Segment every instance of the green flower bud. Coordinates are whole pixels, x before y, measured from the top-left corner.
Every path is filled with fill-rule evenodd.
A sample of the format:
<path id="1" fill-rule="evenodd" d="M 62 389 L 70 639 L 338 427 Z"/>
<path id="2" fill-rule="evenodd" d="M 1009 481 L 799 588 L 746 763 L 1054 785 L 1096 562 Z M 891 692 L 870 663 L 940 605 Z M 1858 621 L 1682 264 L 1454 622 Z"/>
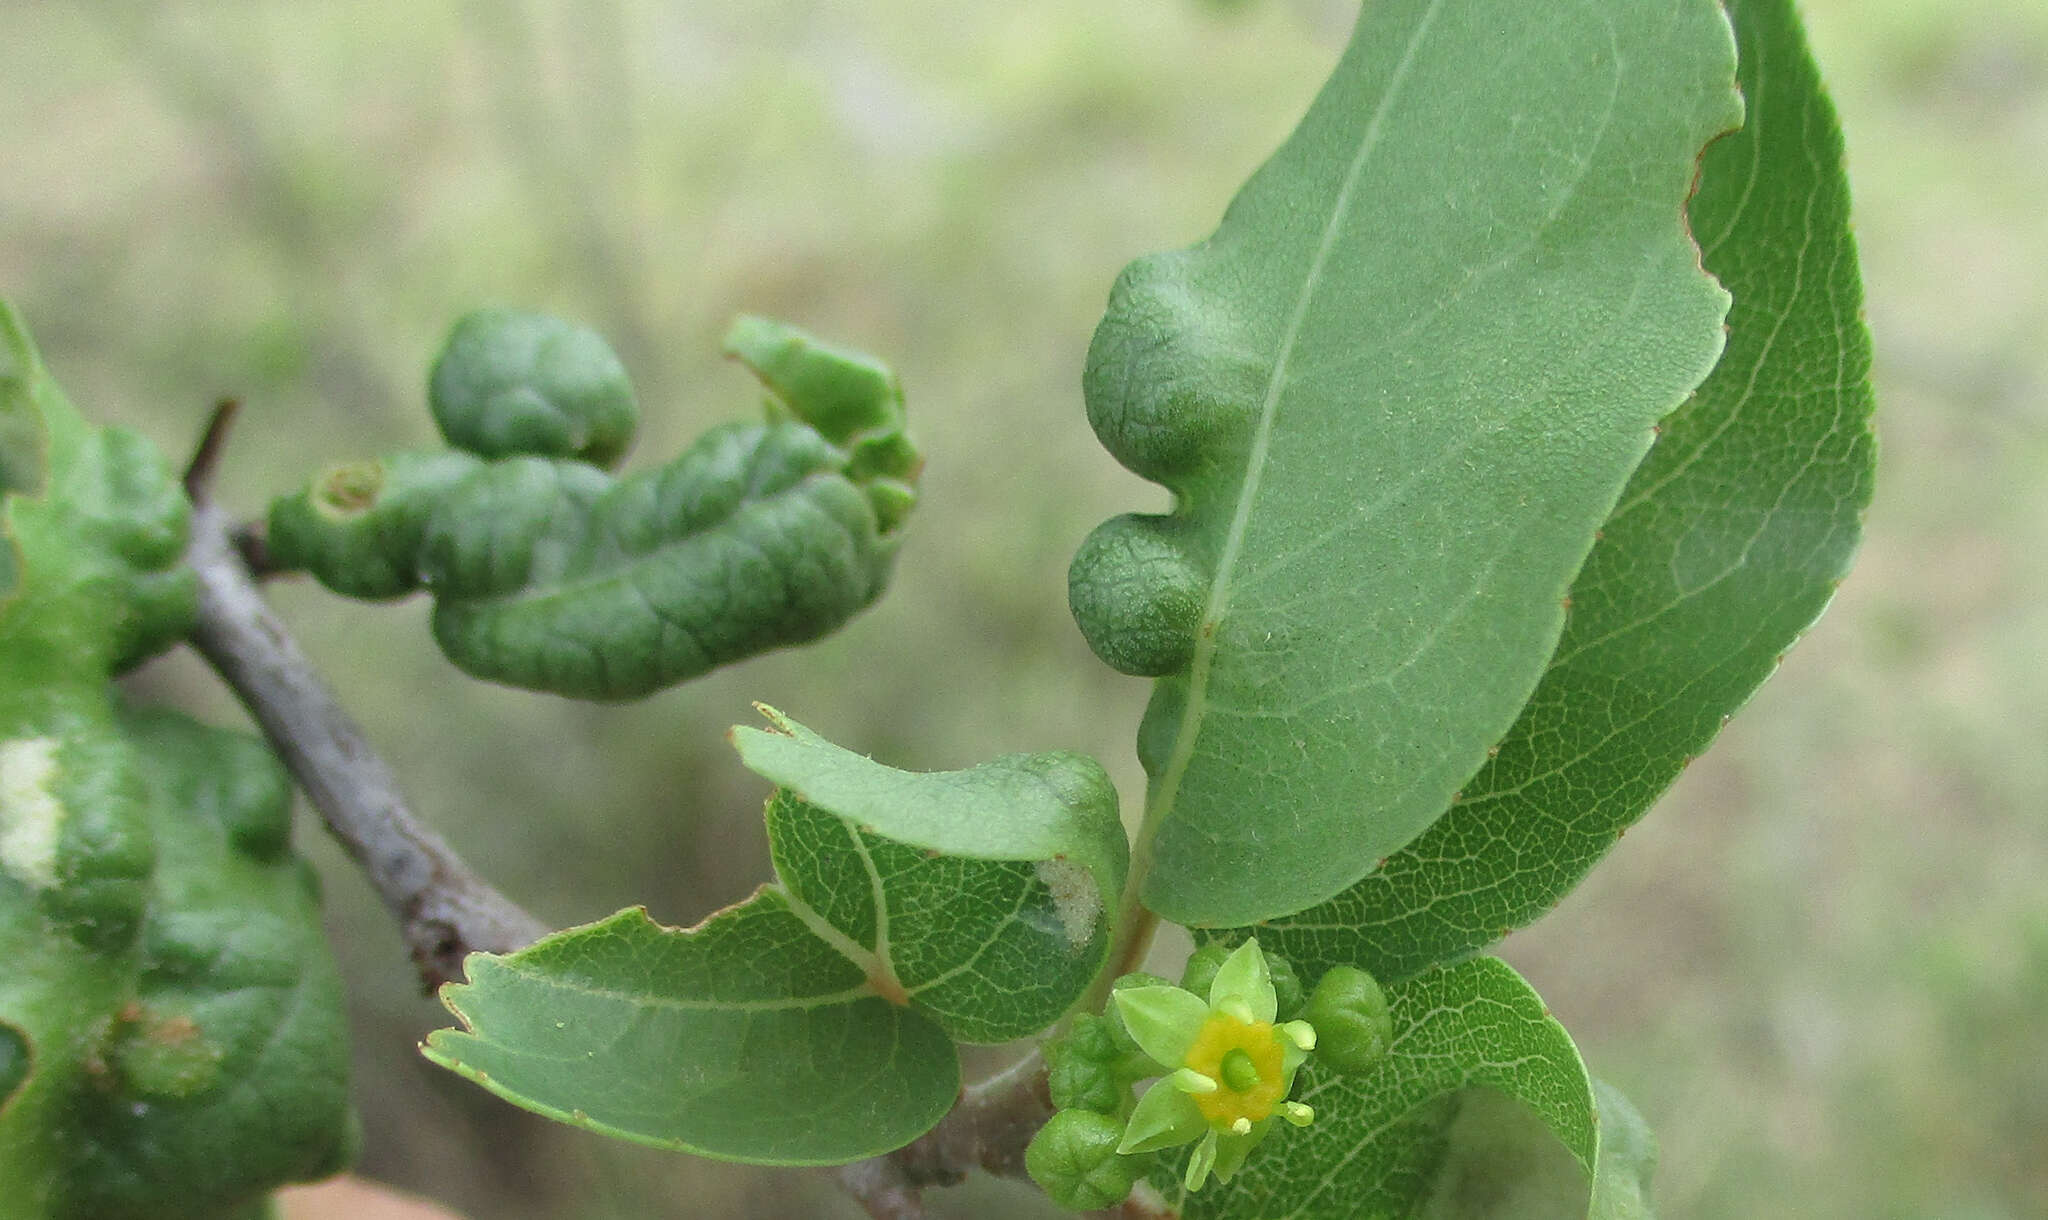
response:
<path id="1" fill-rule="evenodd" d="M 1049 1090 L 1056 1110 L 1082 1109 L 1109 1114 L 1119 1112 L 1128 1098 L 1131 1079 L 1116 1070 L 1121 1055 L 1104 1017 L 1085 1014 L 1076 1017 L 1065 1035 L 1046 1044 L 1044 1052 L 1048 1065 Z"/>
<path id="2" fill-rule="evenodd" d="M 1264 952 L 1271 982 L 1275 990 L 1277 1005 L 1277 1020 L 1286 1021 L 1298 1016 L 1304 1000 L 1304 992 L 1297 973 L 1285 959 L 1271 952 Z M 1212 942 L 1197 949 L 1190 957 L 1185 967 L 1181 986 L 1201 997 L 1207 997 L 1219 966 L 1233 952 L 1233 947 L 1220 942 Z"/>
<path id="3" fill-rule="evenodd" d="M 1123 1125 L 1113 1118 L 1086 1110 L 1069 1109 L 1056 1112 L 1029 1144 L 1025 1156 L 1026 1168 L 1033 1180 L 1059 1205 L 1076 1211 L 1114 1207 L 1129 1196 L 1139 1174 L 1140 1158 L 1119 1155 L 1115 1150 L 1123 1134 Z"/>
<path id="4" fill-rule="evenodd" d="M 1305 1017 L 1317 1032 L 1316 1054 L 1319 1061 L 1341 1073 L 1352 1074 L 1362 1072 L 1376 1064 L 1389 1050 L 1393 1035 L 1391 1015 L 1383 990 L 1369 974 L 1353 967 L 1333 967 L 1320 979 L 1308 1001 Z"/>
<path id="5" fill-rule="evenodd" d="M 1287 960 L 1268 951 L 1265 955 L 1272 984 L 1275 988 L 1278 1020 L 1287 1021 L 1299 1015 L 1305 1000 L 1304 989 L 1296 972 Z"/>
<path id="6" fill-rule="evenodd" d="M 1211 942 L 1196 949 L 1185 964 L 1181 986 L 1200 997 L 1207 998 L 1218 968 L 1231 953 L 1232 947 L 1220 942 Z"/>

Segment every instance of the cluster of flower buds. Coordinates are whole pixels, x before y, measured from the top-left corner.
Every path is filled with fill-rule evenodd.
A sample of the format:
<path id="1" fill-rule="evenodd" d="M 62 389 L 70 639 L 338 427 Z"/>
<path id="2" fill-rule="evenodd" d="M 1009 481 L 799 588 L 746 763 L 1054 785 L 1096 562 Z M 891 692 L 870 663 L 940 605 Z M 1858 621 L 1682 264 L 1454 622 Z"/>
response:
<path id="1" fill-rule="evenodd" d="M 1217 943 L 1205 946 L 1190 958 L 1180 985 L 1146 973 L 1118 978 L 1106 1013 L 1074 1017 L 1064 1035 L 1046 1046 L 1054 1114 L 1027 1149 L 1027 1170 L 1055 1202 L 1078 1211 L 1111 1207 L 1122 1201 L 1159 1151 L 1194 1143 L 1182 1180 L 1190 1191 L 1232 1177 L 1278 1121 L 1307 1127 L 1316 1117 L 1310 1106 L 1289 1099 L 1297 1072 L 1310 1058 L 1338 1073 L 1362 1072 L 1386 1054 L 1393 1037 L 1385 995 L 1368 973 L 1347 967 L 1329 969 L 1306 998 L 1291 966 L 1250 939 L 1233 949 Z M 1133 1086 L 1149 1078 L 1153 1083 L 1134 1099 Z"/>

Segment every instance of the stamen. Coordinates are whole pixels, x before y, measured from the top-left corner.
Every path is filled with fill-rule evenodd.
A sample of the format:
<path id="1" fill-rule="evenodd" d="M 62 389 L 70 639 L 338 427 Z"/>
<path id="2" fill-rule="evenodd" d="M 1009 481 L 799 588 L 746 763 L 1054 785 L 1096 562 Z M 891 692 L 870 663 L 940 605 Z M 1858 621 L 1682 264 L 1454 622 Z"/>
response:
<path id="1" fill-rule="evenodd" d="M 1300 1102 L 1285 1101 L 1277 1107 L 1281 1114 L 1289 1123 L 1298 1127 L 1304 1127 L 1313 1123 L 1314 1115 L 1313 1108 Z"/>
<path id="2" fill-rule="evenodd" d="M 1253 1124 L 1249 1118 L 1240 1116 L 1231 1123 L 1230 1131 L 1235 1135 L 1242 1136 L 1250 1134 Z"/>
<path id="3" fill-rule="evenodd" d="M 1217 1080 L 1185 1066 L 1173 1073 L 1169 1078 L 1174 1087 L 1185 1093 L 1201 1095 L 1218 1092 L 1220 1086 Z"/>
<path id="4" fill-rule="evenodd" d="M 1317 1042 L 1316 1032 L 1309 1022 L 1301 1020 L 1286 1022 L 1279 1029 L 1298 1048 L 1304 1051 L 1313 1050 Z"/>

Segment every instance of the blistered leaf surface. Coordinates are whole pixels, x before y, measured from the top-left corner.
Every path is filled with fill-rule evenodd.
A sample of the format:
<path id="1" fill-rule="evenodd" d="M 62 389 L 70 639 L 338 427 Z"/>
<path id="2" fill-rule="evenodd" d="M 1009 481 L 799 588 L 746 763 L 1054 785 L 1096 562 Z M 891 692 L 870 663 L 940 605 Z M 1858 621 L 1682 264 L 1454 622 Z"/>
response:
<path id="1" fill-rule="evenodd" d="M 1681 214 L 1701 146 L 1737 121 L 1732 39 L 1712 0 L 1635 4 L 1500 5 L 1469 0 L 1399 0 L 1368 5 L 1346 55 L 1299 129 L 1233 202 L 1217 234 L 1197 248 L 1137 261 L 1120 278 L 1090 353 L 1086 386 L 1090 423 L 1122 463 L 1178 493 L 1172 516 L 1118 519 L 1076 558 L 1073 602 L 1085 634 L 1112 664 L 1161 676 L 1140 740 L 1159 828 L 1144 901 L 1180 923 L 1245 923 L 1298 911 L 1347 887 L 1436 818 L 1514 721 L 1557 643 L 1568 585 L 1662 417 L 1680 404 L 1714 363 L 1726 297 L 1701 271 Z"/>
<path id="2" fill-rule="evenodd" d="M 879 596 L 888 579 L 922 459 L 904 431 L 902 392 L 887 368 L 779 323 L 743 318 L 728 348 L 759 375 L 768 392 L 764 423 L 719 425 L 665 465 L 617 479 L 600 467 L 623 443 L 590 446 L 628 426 L 605 414 L 617 396 L 583 332 L 534 338 L 535 319 L 492 314 L 482 320 L 514 333 L 484 342 L 471 318 L 459 326 L 435 376 L 436 411 L 450 440 L 472 453 L 402 454 L 328 469 L 303 491 L 277 499 L 269 513 L 273 556 L 283 568 L 303 567 L 344 595 L 386 599 L 424 588 L 434 595 L 433 635 L 451 661 L 475 677 L 592 700 L 636 698 L 761 651 L 814 640 L 836 629 Z"/>
<path id="3" fill-rule="evenodd" d="M 1446 815 L 1382 869 L 1333 901 L 1259 930 L 1285 954 L 1360 965 L 1393 977 L 1487 944 L 1552 907 L 1711 740 L 1825 606 L 1850 563 L 1873 475 L 1869 357 L 1838 128 L 1790 6 L 1780 0 L 1742 0 L 1731 5 L 1740 39 L 1747 126 L 1709 148 L 1692 212 L 1709 267 L 1734 293 L 1727 353 L 1711 377 L 1674 417 L 1626 491 L 1572 590 L 1572 615 L 1556 655 L 1520 721 Z"/>
<path id="4" fill-rule="evenodd" d="M 190 575 L 179 566 L 189 508 L 164 459 L 134 434 L 87 426 L 47 375 L 13 312 L 0 304 L 0 529 L 10 563 L 0 584 L 0 963 L 0 1216 L 7 1220 L 205 1220 L 258 1207 L 274 1186 L 335 1172 L 353 1150 L 339 979 L 322 937 L 310 876 L 288 850 L 290 787 L 281 767 L 260 743 L 171 715 L 120 712 L 108 682 L 113 673 L 182 636 L 193 614 Z"/>

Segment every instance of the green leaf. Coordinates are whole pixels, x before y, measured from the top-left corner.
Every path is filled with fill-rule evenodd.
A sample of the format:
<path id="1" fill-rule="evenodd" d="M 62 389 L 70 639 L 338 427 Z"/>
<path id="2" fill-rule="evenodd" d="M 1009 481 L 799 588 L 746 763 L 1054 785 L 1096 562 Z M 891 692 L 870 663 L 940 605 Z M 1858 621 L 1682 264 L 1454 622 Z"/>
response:
<path id="1" fill-rule="evenodd" d="M 275 500 L 270 515 L 275 560 L 284 568 L 304 567 L 338 593 L 384 599 L 425 587 L 434 594 L 434 637 L 453 663 L 478 678 L 580 698 L 638 698 L 735 660 L 828 635 L 880 596 L 888 579 L 921 459 L 904 431 L 901 392 L 885 367 L 778 323 L 742 318 L 728 347 L 755 368 L 770 391 L 766 422 L 715 427 L 667 465 L 618 480 L 582 459 L 521 455 L 485 462 L 450 453 L 402 455 L 330 468 L 299 493 Z M 435 383 L 440 394 L 449 368 L 480 361 L 462 384 L 510 379 L 494 361 L 509 360 L 523 376 L 553 377 L 539 361 L 555 348 L 521 340 L 511 356 L 447 353 Z M 566 419 L 545 394 L 536 417 L 485 428 L 500 439 L 487 444 L 457 429 L 449 434 L 494 455 L 551 447 L 525 436 Z M 474 395 L 486 417 L 504 404 L 479 388 Z M 469 335 L 466 322 L 450 341 L 458 347 Z"/>
<path id="2" fill-rule="evenodd" d="M 952 1040 L 1004 1042 L 1045 1027 L 1066 1012 L 1101 968 L 1111 938 L 1107 910 L 1123 879 L 1125 848 L 1112 784 L 1093 760 L 1065 753 L 1007 756 L 965 771 L 919 774 L 898 771 L 839 748 L 766 708 L 779 732 L 737 728 L 733 737 L 747 766 L 780 785 L 766 812 L 779 884 L 687 931 L 659 927 L 637 909 L 550 937 L 515 955 L 472 955 L 468 984 L 444 988 L 443 999 L 466 1027 L 430 1035 L 426 1055 L 523 1107 L 613 1136 L 724 1159 L 771 1164 L 837 1164 L 897 1148 L 928 1129 L 952 1106 L 960 1081 Z"/>
<path id="3" fill-rule="evenodd" d="M 419 557 L 431 515 L 450 487 L 484 468 L 481 460 L 460 450 L 406 453 L 330 467 L 316 474 L 306 490 L 274 499 L 268 515 L 266 544 L 272 564 L 281 570 L 308 570 L 332 590 L 347 596 L 375 600 L 402 596 L 420 589 Z"/>
<path id="4" fill-rule="evenodd" d="M 0 702 L 8 690 L 25 691 L 82 674 L 88 684 L 103 681 L 105 666 L 124 670 L 171 645 L 188 631 L 195 609 L 193 576 L 180 565 L 187 535 L 190 506 L 166 461 L 147 441 L 126 429 L 90 427 L 72 406 L 42 364 L 16 311 L 0 300 L 0 541 L 0 646 L 11 649 L 14 671 L 0 676 Z"/>
<path id="5" fill-rule="evenodd" d="M 74 720 L 67 736 L 14 737 L 0 745 L 0 810 L 18 831 L 23 806 L 42 806 L 61 820 L 51 886 L 11 871 L 0 877 L 0 1032 L 18 1041 L 32 1067 L 0 1114 L 0 1181 L 21 1185 L 23 1210 L 0 1214 L 54 1220 L 206 1220 L 258 1202 L 277 1186 L 326 1176 L 346 1166 L 357 1137 L 347 1095 L 347 1033 L 338 971 L 323 939 L 312 875 L 288 849 L 291 785 L 274 757 L 254 738 L 207 728 L 177 714 L 123 712 L 109 736 Z"/>
<path id="6" fill-rule="evenodd" d="M 551 936 L 511 956 L 473 954 L 467 961 L 470 983 L 443 987 L 442 998 L 466 1029 L 434 1031 L 423 1049 L 429 1059 L 526 1108 L 570 1124 L 640 1143 L 748 1163 L 796 1165 L 842 1163 L 898 1148 L 934 1125 L 954 1103 L 960 1083 L 957 1057 L 939 1026 L 915 1012 L 879 998 L 863 971 L 815 934 L 782 893 L 770 887 L 688 931 L 660 927 L 638 909 Z"/>
<path id="7" fill-rule="evenodd" d="M 1404 0 L 1368 5 L 1342 62 L 1294 136 L 1248 183 L 1209 242 L 1136 262 L 1120 278 L 1090 353 L 1086 384 L 1090 422 L 1119 461 L 1177 493 L 1172 516 L 1123 518 L 1078 555 L 1072 575 L 1076 616 L 1100 655 L 1162 674 L 1139 741 L 1150 779 L 1145 904 L 1183 924 L 1244 924 L 1298 911 L 1348 887 L 1438 816 L 1524 706 L 1563 628 L 1565 592 L 1661 417 L 1682 403 L 1718 356 L 1726 297 L 1701 271 L 1681 214 L 1702 145 L 1739 119 L 1728 25 L 1717 3 L 1516 5 Z M 1188 571 L 1202 595 L 1199 615 L 1187 613 Z"/>
<path id="8" fill-rule="evenodd" d="M 1452 964 L 1387 987 L 1397 1032 L 1391 1051 L 1377 1066 L 1359 1075 L 1339 1076 L 1305 1066 L 1294 1096 L 1315 1108 L 1315 1122 L 1305 1129 L 1280 1131 L 1263 1143 L 1229 1184 L 1185 1196 L 1187 1220 L 1256 1216 L 1264 1220 L 1366 1220 L 1417 1215 L 1527 1217 L 1550 1215 L 1560 1200 L 1584 1217 L 1600 1138 L 1591 1082 L 1569 1037 L 1525 982 L 1498 959 L 1478 958 Z M 1488 1199 L 1539 1200 L 1537 1211 L 1490 1210 L 1478 1204 Z M 1543 1132 L 1541 1145 L 1528 1142 L 1525 1115 Z"/>
<path id="9" fill-rule="evenodd" d="M 1590 1220 L 1655 1220 L 1650 1202 L 1651 1180 L 1658 1159 L 1658 1146 L 1653 1133 L 1636 1108 L 1616 1088 L 1596 1078 L 1594 1088 L 1600 1125 L 1599 1155 L 1592 1204 L 1589 1211 Z"/>
<path id="10" fill-rule="evenodd" d="M 259 742 L 165 714 L 121 713 L 108 678 L 183 634 L 193 613 L 191 575 L 180 566 L 189 509 L 162 456 L 133 434 L 88 426 L 42 368 L 15 313 L 0 304 L 0 439 L 6 442 L 0 516 L 13 565 L 0 595 L 0 963 L 0 1214 L 12 1220 L 209 1220 L 257 1205 L 277 1185 L 331 1174 L 351 1155 L 354 1127 L 346 1096 L 347 1053 L 338 974 L 322 937 L 311 875 L 288 850 L 291 786 L 277 762 Z"/>
<path id="11" fill-rule="evenodd" d="M 929 773 L 903 772 L 837 746 L 770 708 L 762 708 L 777 731 L 736 727 L 733 741 L 747 767 L 784 789 L 768 812 L 776 868 L 792 895 L 872 957 L 871 972 L 962 1041 L 992 1043 L 1032 1034 L 1062 1016 L 1101 968 L 1111 943 L 1111 914 L 1125 878 L 1127 848 L 1113 784 L 1095 760 L 1068 752 L 1007 755 L 965 770 Z"/>
<path id="12" fill-rule="evenodd" d="M 1321 963 L 1355 963 L 1392 978 L 1483 946 L 1547 911 L 1586 874 L 1751 695 L 1831 598 L 1855 551 L 1873 476 L 1869 355 L 1838 130 L 1789 2 L 1742 0 L 1734 4 L 1749 124 L 1709 149 L 1692 212 L 1707 264 L 1735 294 L 1727 352 L 1712 376 L 1674 418 L 1625 493 L 1572 590 L 1573 612 L 1556 657 L 1520 721 L 1442 820 L 1349 893 L 1257 932 L 1283 953 Z"/>

